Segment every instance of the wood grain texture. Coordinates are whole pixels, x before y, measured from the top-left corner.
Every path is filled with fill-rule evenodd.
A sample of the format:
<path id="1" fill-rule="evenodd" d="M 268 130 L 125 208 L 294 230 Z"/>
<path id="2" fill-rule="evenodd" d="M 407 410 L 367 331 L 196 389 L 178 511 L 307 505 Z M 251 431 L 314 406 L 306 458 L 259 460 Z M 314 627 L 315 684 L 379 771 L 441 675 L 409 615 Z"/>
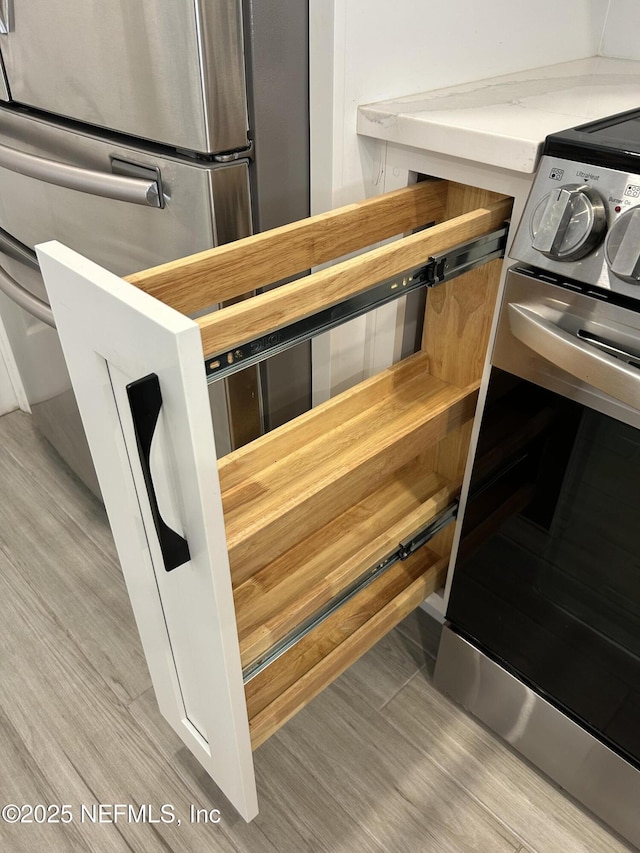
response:
<path id="1" fill-rule="evenodd" d="M 303 278 L 196 319 L 199 326 L 205 355 L 220 353 L 258 337 L 268 334 L 285 325 L 295 322 L 359 293 L 376 284 L 427 262 L 429 256 L 491 231 L 500 225 L 508 215 L 511 207 L 510 202 L 499 201 L 412 235 L 357 256 Z"/>
<path id="2" fill-rule="evenodd" d="M 251 577 L 234 590 L 236 614 L 243 666 L 247 665 L 270 649 L 275 643 L 397 548 L 400 542 L 418 530 L 449 504 L 459 492 L 460 483 L 452 483 L 428 470 L 420 471 L 415 460 L 396 473 L 378 489 Z"/>
<path id="3" fill-rule="evenodd" d="M 432 447 L 428 452 L 433 470 L 450 481 L 462 481 L 464 474 L 473 424 L 473 420 L 470 419 L 448 435 L 440 442 Z M 457 523 L 449 525 L 434 537 L 430 544 L 431 549 L 440 555 L 448 557 L 451 553 Z"/>
<path id="4" fill-rule="evenodd" d="M 429 355 L 432 374 L 454 384 L 464 385 L 481 378 L 503 264 L 503 260 L 495 260 L 429 291 L 427 301 L 423 331 L 422 350 Z M 477 209 L 485 209 L 502 204 L 503 220 L 510 216 L 511 200 L 496 193 L 454 183 L 449 183 L 445 214 L 448 220 L 454 217 L 467 216 Z"/>
<path id="5" fill-rule="evenodd" d="M 218 466 L 222 492 L 228 494 L 249 479 L 259 476 L 261 471 L 277 460 L 304 448 L 311 442 L 326 435 L 332 430 L 379 403 L 381 399 L 394 394 L 398 388 L 428 374 L 428 358 L 418 353 L 345 391 L 249 444 L 227 455 L 219 461 Z"/>
<path id="6" fill-rule="evenodd" d="M 422 351 L 429 357 L 429 373 L 455 385 L 464 386 L 473 381 L 481 381 L 503 266 L 503 260 L 495 260 L 428 291 L 422 339 Z M 433 469 L 449 479 L 462 478 L 466 466 L 471 435 L 472 425 L 471 420 L 442 441 L 433 455 Z M 498 194 L 458 184 L 450 183 L 446 207 L 446 217 L 464 216 L 468 211 L 500 203 L 507 205 L 506 219 L 511 202 Z M 456 527 L 451 524 L 432 544 L 433 549 L 443 555 L 450 554 Z"/>
<path id="7" fill-rule="evenodd" d="M 236 587 L 266 564 L 276 558 L 373 491 L 380 481 L 415 457 L 425 447 L 440 440 L 449 432 L 472 417 L 476 399 L 475 389 L 455 389 L 428 376 L 412 376 L 408 382 L 402 382 L 402 365 L 394 373 L 396 381 L 393 391 L 373 405 L 309 441 L 298 441 L 299 448 L 281 457 L 265 454 L 266 465 L 229 490 L 221 476 L 227 543 L 233 581 Z M 317 407 L 315 420 L 322 422 L 322 407 Z M 305 419 L 298 428 L 303 430 L 310 419 Z M 353 395 L 349 395 L 346 406 L 351 407 Z M 331 417 L 337 409 L 331 406 Z M 265 448 L 272 443 L 265 439 Z"/>
<path id="8" fill-rule="evenodd" d="M 214 804 L 222 810 L 222 823 L 216 828 L 201 826 L 200 833 L 203 852 L 218 853 L 217 837 L 218 831 L 233 842 L 238 853 L 313 853 L 320 850 L 350 853 L 357 837 L 358 849 L 366 853 L 387 853 L 368 832 L 365 821 L 344 808 L 332 794 L 318 785 L 311 768 L 299 760 L 294 750 L 288 750 L 274 740 L 267 742 L 254 757 L 261 808 L 259 816 L 248 824 L 234 816 L 233 812 L 220 797 L 218 790 L 168 727 L 158 711 L 151 689 L 130 706 L 130 712 L 179 781 L 194 803 Z M 179 846 L 172 846 L 165 849 L 179 852 Z"/>
<path id="9" fill-rule="evenodd" d="M 128 656 L 142 654 L 129 604 L 116 594 L 123 583 L 115 572 L 103 571 L 105 558 L 94 541 L 102 536 L 98 526 L 96 537 L 72 521 L 82 513 L 82 502 L 93 498 L 69 476 L 59 461 L 37 456 L 41 466 L 57 465 L 60 478 L 66 478 L 66 486 L 46 494 L 35 482 L 27 489 L 13 455 L 6 452 L 7 436 L 0 421 L 4 459 L 11 467 L 0 480 L 1 503 L 10 514 L 21 496 L 30 500 L 32 525 L 28 534 L 18 522 L 22 511 L 4 521 L 1 530 L 20 526 L 25 546 L 32 544 L 31 558 L 25 551 L 14 564 L 14 547 L 6 542 L 0 553 L 0 776 L 3 803 L 69 803 L 77 817 L 71 824 L 27 825 L 0 823 L 0 844 L 3 850 L 102 851 L 163 850 L 170 827 L 159 827 L 150 823 L 98 825 L 80 821 L 81 804 L 172 802 L 178 796 L 171 769 L 148 745 L 111 683 L 127 678 L 128 662 L 123 658 L 122 641 L 125 636 Z M 37 572 L 41 558 L 40 545 L 52 547 L 50 566 L 66 571 L 69 590 L 77 582 L 76 594 L 86 599 L 88 612 L 98 622 L 90 598 L 100 595 L 104 612 L 111 624 L 99 623 L 92 629 L 89 619 L 76 622 L 78 611 L 72 603 L 67 614 L 49 604 L 58 579 Z M 178 849 L 194 853 L 201 848 L 201 834 L 186 824 Z M 91 653 L 93 631 L 99 631 L 103 651 L 100 657 Z M 147 676 L 140 676 L 135 696 L 148 688 Z M 219 850 L 232 853 L 235 847 L 222 837 Z M 29 417 L 18 412 L 23 427 L 29 428 Z M 75 488 L 75 505 L 69 502 Z M 99 524 L 106 533 L 104 517 Z M 34 465 L 33 455 L 25 464 Z"/>
<path id="10" fill-rule="evenodd" d="M 198 330 L 191 321 L 55 241 L 39 248 L 39 260 L 64 348 L 65 358 L 90 446 L 154 688 L 165 717 L 247 820 L 256 817 L 258 806 L 227 555 L 222 507 L 216 484 L 215 447 Z M 168 472 L 161 500 L 171 518 L 179 517 L 188 537 L 187 563 L 181 572 L 167 571 L 149 499 L 137 497 L 148 492 L 127 389 L 133 379 L 154 374 L 162 395 L 162 421 L 166 439 L 157 438 L 158 467 Z"/>
<path id="11" fill-rule="evenodd" d="M 502 194 L 465 184 L 449 181 L 447 185 L 447 197 L 445 205 L 445 218 L 454 217 L 487 204 L 493 204 L 502 201 L 510 201 L 509 197 Z"/>
<path id="12" fill-rule="evenodd" d="M 433 456 L 432 468 L 442 476 L 450 480 L 461 480 L 464 474 L 466 458 L 473 426 L 473 421 L 470 420 L 453 431 L 440 442 L 432 448 Z"/>
<path id="13" fill-rule="evenodd" d="M 436 376 L 457 385 L 464 385 L 474 379 L 481 379 L 502 268 L 503 260 L 495 260 L 431 290 L 428 295 L 422 349 L 430 358 L 430 371 Z"/>
<path id="14" fill-rule="evenodd" d="M 431 181 L 421 183 L 334 210 L 128 276 L 129 281 L 182 313 L 192 313 L 215 303 L 219 303 L 304 271 L 380 241 L 442 219 L 447 190 L 446 182 Z"/>
<path id="15" fill-rule="evenodd" d="M 266 670 L 246 685 L 246 692 L 252 742 L 254 750 L 316 696 L 443 583 L 447 560 L 424 548 L 403 562 L 396 564 L 321 624 Z"/>

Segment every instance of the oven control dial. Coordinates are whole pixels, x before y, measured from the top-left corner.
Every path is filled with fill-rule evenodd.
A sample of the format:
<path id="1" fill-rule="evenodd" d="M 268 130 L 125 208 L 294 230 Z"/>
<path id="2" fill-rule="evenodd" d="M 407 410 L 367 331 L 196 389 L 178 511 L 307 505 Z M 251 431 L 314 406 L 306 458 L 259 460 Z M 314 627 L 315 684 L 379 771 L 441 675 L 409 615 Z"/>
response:
<path id="1" fill-rule="evenodd" d="M 604 237 L 607 225 L 605 204 L 598 192 L 589 186 L 574 184 L 559 187 L 543 198 L 534 211 L 531 222 L 532 247 L 550 259 L 561 261 L 573 261 L 584 257 L 597 247 Z"/>
<path id="2" fill-rule="evenodd" d="M 605 254 L 608 266 L 613 274 L 622 280 L 635 284 L 640 284 L 640 207 L 636 207 L 621 214 L 610 229 L 605 245 Z"/>

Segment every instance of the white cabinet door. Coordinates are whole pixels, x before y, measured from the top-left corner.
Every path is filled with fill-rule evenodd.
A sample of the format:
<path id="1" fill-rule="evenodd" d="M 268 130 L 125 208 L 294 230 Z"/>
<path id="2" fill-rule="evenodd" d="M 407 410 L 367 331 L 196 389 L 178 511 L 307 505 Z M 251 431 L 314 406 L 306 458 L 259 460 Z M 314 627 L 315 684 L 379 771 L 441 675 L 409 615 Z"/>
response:
<path id="1" fill-rule="evenodd" d="M 37 246 L 38 257 L 57 324 L 161 712 L 247 821 L 257 814 L 257 799 L 216 459 L 199 330 L 195 323 L 57 242 Z M 150 433 L 145 440 L 142 423 L 136 433 L 127 386 L 150 375 L 151 398 L 159 388 L 162 408 L 144 413 Z M 154 490 L 159 514 L 170 531 L 167 535 L 177 546 L 177 566 L 168 571 L 154 515 Z M 148 473 L 140 449 L 153 433 Z"/>

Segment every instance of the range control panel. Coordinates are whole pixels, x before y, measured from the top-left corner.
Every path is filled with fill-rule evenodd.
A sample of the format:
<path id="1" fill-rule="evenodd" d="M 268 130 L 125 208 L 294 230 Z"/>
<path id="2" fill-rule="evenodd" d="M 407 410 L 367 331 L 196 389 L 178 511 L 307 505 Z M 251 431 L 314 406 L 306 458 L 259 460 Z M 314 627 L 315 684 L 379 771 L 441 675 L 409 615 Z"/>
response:
<path id="1" fill-rule="evenodd" d="M 543 270 L 640 300 L 640 176 L 545 155 L 542 159 L 515 238 L 509 254 L 512 258 Z"/>

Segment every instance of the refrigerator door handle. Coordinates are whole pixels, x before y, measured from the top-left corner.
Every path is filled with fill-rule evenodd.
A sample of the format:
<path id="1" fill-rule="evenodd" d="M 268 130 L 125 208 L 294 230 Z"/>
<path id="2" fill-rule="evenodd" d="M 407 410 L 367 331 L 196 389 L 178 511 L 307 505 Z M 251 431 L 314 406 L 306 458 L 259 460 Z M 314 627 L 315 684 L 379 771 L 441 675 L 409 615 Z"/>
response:
<path id="1" fill-rule="evenodd" d="M 13 30 L 13 0 L 0 0 L 0 34 L 7 34 Z"/>
<path id="2" fill-rule="evenodd" d="M 34 252 L 2 228 L 0 228 L 0 251 L 10 257 L 36 270 L 40 269 L 35 252 Z"/>
<path id="3" fill-rule="evenodd" d="M 52 311 L 49 305 L 32 294 L 22 286 L 0 266 L 0 290 L 6 294 L 10 299 L 30 314 L 55 329 L 55 324 Z"/>
<path id="4" fill-rule="evenodd" d="M 163 202 L 158 179 L 145 179 L 101 172 L 48 159 L 23 152 L 5 145 L 0 145 L 0 166 L 16 173 L 62 187 L 116 200 L 159 208 L 163 207 Z"/>

